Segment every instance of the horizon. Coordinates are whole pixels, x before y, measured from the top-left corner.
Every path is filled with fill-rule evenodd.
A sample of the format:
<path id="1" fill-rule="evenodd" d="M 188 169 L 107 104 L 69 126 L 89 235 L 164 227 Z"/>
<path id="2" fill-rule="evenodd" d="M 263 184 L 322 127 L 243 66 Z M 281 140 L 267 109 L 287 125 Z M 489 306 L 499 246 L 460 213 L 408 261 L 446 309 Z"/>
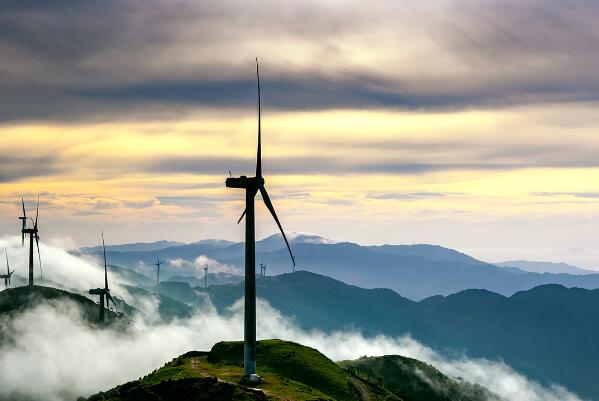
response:
<path id="1" fill-rule="evenodd" d="M 575 267 L 583 268 L 582 267 L 558 260 L 554 261 L 550 260 L 531 260 L 514 257 L 510 259 L 498 260 L 491 261 L 482 259 L 462 250 L 448 247 L 441 244 L 427 243 L 362 243 L 351 241 L 339 241 L 333 238 L 326 238 L 316 233 L 300 232 L 286 232 L 287 238 L 292 242 L 299 236 L 314 236 L 329 242 L 324 244 L 338 244 L 347 243 L 362 246 L 379 246 L 383 245 L 402 246 L 411 246 L 424 245 L 440 247 L 459 252 L 485 263 L 493 264 L 509 262 L 528 262 L 560 264 L 566 264 Z M 143 241 L 135 242 L 113 243 L 107 244 L 107 248 L 113 246 L 117 246 L 141 244 L 149 244 L 161 242 L 171 242 L 183 245 L 188 245 L 205 241 L 227 241 L 234 244 L 243 243 L 243 240 L 239 241 L 225 238 L 204 238 L 187 242 L 170 239 L 163 239 L 155 241 Z M 275 232 L 256 238 L 256 242 L 275 237 L 281 237 L 281 250 L 285 247 L 280 233 Z M 66 249 L 69 251 L 73 251 L 86 248 L 95 248 L 102 245 L 94 244 L 85 246 Z M 584 269 L 599 272 L 599 268 L 591 267 L 584 267 Z M 156 253 L 159 254 L 161 250 L 157 250 Z"/>

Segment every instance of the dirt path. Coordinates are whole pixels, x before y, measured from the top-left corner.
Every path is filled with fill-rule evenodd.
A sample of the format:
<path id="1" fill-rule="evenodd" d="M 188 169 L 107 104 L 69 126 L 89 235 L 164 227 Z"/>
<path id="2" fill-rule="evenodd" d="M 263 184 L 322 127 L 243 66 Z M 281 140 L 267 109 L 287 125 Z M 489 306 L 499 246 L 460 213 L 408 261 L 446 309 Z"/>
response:
<path id="1" fill-rule="evenodd" d="M 191 368 L 195 371 L 199 373 L 201 373 L 201 365 L 199 359 L 200 358 L 191 358 Z"/>
<path id="2" fill-rule="evenodd" d="M 350 384 L 359 396 L 362 401 L 374 401 L 376 398 L 371 393 L 365 384 L 358 379 L 352 376 L 348 376 L 348 380 Z"/>

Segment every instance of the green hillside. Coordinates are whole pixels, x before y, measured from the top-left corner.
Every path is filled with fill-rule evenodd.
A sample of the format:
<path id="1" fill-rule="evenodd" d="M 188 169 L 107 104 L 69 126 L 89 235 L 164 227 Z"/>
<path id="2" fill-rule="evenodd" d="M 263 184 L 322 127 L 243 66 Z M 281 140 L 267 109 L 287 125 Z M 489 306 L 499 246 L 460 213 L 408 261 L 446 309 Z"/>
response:
<path id="1" fill-rule="evenodd" d="M 144 400 L 152 401 L 185 400 L 264 400 L 311 401 L 319 400 L 342 401 L 401 401 L 403 400 L 375 384 L 357 377 L 342 368 L 316 350 L 295 343 L 278 340 L 258 341 L 257 352 L 259 366 L 258 370 L 264 381 L 252 388 L 243 385 L 242 342 L 224 342 L 216 344 L 210 352 L 190 352 L 174 359 L 161 368 L 142 378 L 90 397 L 87 401 L 121 401 Z"/>
<path id="2" fill-rule="evenodd" d="M 84 296 L 70 292 L 54 288 L 35 285 L 33 287 L 25 286 L 6 289 L 0 292 L 0 315 L 4 318 L 11 317 L 15 314 L 19 313 L 44 302 L 53 301 L 65 300 L 73 302 L 81 308 L 83 317 L 89 324 L 98 324 L 99 305 Z M 117 324 L 127 324 L 127 320 L 123 314 L 110 311 L 107 315 L 106 323 L 110 325 Z"/>
<path id="3" fill-rule="evenodd" d="M 380 357 L 363 357 L 356 360 L 339 362 L 340 366 L 347 368 L 354 374 L 365 379 L 373 381 L 382 385 L 390 391 L 399 396 L 415 401 L 501 401 L 500 397 L 479 385 L 469 383 L 459 379 L 453 379 L 444 375 L 432 366 L 417 360 L 396 355 L 389 355 Z"/>
<path id="4" fill-rule="evenodd" d="M 162 293 L 156 293 L 156 291 L 138 287 L 125 285 L 124 287 L 132 298 L 133 304 L 142 304 L 145 300 L 156 297 L 158 301 L 158 313 L 162 322 L 168 322 L 174 319 L 182 319 L 191 317 L 193 313 L 193 309 L 189 306 Z"/>

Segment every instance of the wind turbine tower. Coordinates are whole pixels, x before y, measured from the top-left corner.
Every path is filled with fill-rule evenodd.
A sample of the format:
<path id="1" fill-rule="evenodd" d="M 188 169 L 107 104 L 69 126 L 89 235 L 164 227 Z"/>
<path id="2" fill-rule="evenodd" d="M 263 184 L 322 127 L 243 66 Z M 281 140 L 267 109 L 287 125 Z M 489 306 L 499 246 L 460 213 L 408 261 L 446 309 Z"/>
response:
<path id="1" fill-rule="evenodd" d="M 256 175 L 252 177 L 243 176 L 226 178 L 226 187 L 233 188 L 245 189 L 245 210 L 238 221 L 238 223 L 245 217 L 245 296 L 244 319 L 244 375 L 252 382 L 261 380 L 256 374 L 256 298 L 255 225 L 254 198 L 259 190 L 266 206 L 270 212 L 282 234 L 288 249 L 293 265 L 295 265 L 295 261 L 286 237 L 265 187 L 265 181 L 262 175 L 261 160 L 261 123 L 260 86 L 258 62 L 256 58 L 256 66 L 258 101 L 257 109 L 258 115 L 258 139 L 256 169 Z"/>
<path id="2" fill-rule="evenodd" d="M 205 275 L 204 277 L 205 285 L 205 289 L 207 289 L 207 276 L 208 272 L 208 268 L 207 264 L 204 268 Z"/>
<path id="3" fill-rule="evenodd" d="M 165 262 L 164 260 L 160 261 L 157 255 L 157 261 L 155 265 L 157 268 L 157 287 L 160 283 L 160 266 Z"/>
<path id="4" fill-rule="evenodd" d="M 103 250 L 104 262 L 105 284 L 104 288 L 97 288 L 89 290 L 89 294 L 94 295 L 100 295 L 99 310 L 99 321 L 104 324 L 105 318 L 105 300 L 108 307 L 109 301 L 113 303 L 115 309 L 117 309 L 116 305 L 112 297 L 108 286 L 107 271 L 107 267 L 105 247 L 104 237 L 102 231 L 102 238 Z"/>
<path id="5" fill-rule="evenodd" d="M 37 248 L 39 264 L 40 268 L 40 278 L 42 278 L 42 274 L 41 257 L 39 249 L 39 242 L 38 225 L 39 203 L 39 196 L 38 198 L 35 220 L 29 218 L 33 224 L 33 228 L 27 228 L 27 219 L 25 207 L 23 198 L 22 201 L 22 206 L 23 216 L 19 217 L 22 222 L 22 245 L 24 245 L 24 240 L 26 235 L 29 235 L 29 286 L 34 286 L 33 271 L 33 242 L 35 238 Z"/>
<path id="6" fill-rule="evenodd" d="M 5 247 L 6 263 L 7 273 L 5 274 L 0 274 L 0 279 L 2 279 L 3 277 L 5 284 L 5 288 L 8 288 L 9 284 L 10 286 L 10 281 L 11 277 L 14 272 L 14 269 L 11 273 L 10 269 L 9 264 L 7 253 L 7 251 Z"/>

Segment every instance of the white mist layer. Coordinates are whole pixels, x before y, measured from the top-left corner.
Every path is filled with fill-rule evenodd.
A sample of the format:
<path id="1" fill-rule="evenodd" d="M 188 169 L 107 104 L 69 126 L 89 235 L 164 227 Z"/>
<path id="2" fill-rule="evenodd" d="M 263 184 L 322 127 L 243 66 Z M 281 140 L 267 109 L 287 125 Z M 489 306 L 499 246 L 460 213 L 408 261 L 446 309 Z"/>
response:
<path id="1" fill-rule="evenodd" d="M 191 350 L 208 350 L 218 341 L 243 339 L 243 304 L 240 300 L 233 307 L 232 314 L 225 317 L 217 314 L 213 308 L 199 312 L 190 319 L 157 325 L 158 318 L 153 319 L 157 309 L 156 299 L 149 297 L 141 308 L 146 314 L 146 318 L 137 317 L 130 331 L 124 333 L 111 330 L 94 330 L 83 322 L 79 308 L 71 302 L 53 302 L 32 308 L 11 320 L 0 318 L 0 334 L 4 336 L 0 349 L 0 400 L 18 394 L 51 401 L 73 400 L 80 395 L 87 396 L 145 375 L 178 355 Z M 333 360 L 354 359 L 364 355 L 373 356 L 396 354 L 407 356 L 429 363 L 451 377 L 462 377 L 468 381 L 482 385 L 510 401 L 581 401 L 578 397 L 559 386 L 544 387 L 517 373 L 506 364 L 483 359 L 445 358 L 409 337 L 393 338 L 382 336 L 367 338 L 357 332 L 341 332 L 327 333 L 303 330 L 263 301 L 258 300 L 257 332 L 259 338 L 279 338 L 297 342 L 317 349 Z M 61 249 L 40 243 L 45 276 L 67 288 L 75 288 L 83 292 L 103 284 L 103 269 L 96 263 L 72 255 Z M 28 248 L 22 248 L 20 237 L 2 237 L 0 247 L 7 247 L 11 264 L 23 281 L 26 277 Z M 116 282 L 111 282 L 112 293 L 127 300 L 128 295 Z M 32 385 L 33 374 L 36 385 Z"/>
<path id="2" fill-rule="evenodd" d="M 78 307 L 72 303 L 63 301 L 41 305 L 27 311 L 11 321 L 2 321 L 1 332 L 10 338 L 0 348 L 0 366 L 3 373 L 0 377 L 0 399 L 18 395 L 54 401 L 73 400 L 80 395 L 87 396 L 142 376 L 182 353 L 192 350 L 209 350 L 217 341 L 241 339 L 243 335 L 242 301 L 236 303 L 230 317 L 219 316 L 212 310 L 199 313 L 190 319 L 161 325 L 149 325 L 146 320 L 136 320 L 131 330 L 125 333 L 109 330 L 93 330 L 83 322 Z M 398 354 L 415 358 L 432 364 L 443 372 L 454 377 L 460 376 L 468 381 L 482 385 L 511 401 L 581 401 L 578 397 L 559 386 L 545 388 L 525 378 L 506 365 L 482 359 L 446 359 L 427 347 L 408 337 L 395 339 L 383 336 L 367 338 L 358 333 L 346 332 L 325 333 L 304 331 L 263 301 L 258 301 L 258 338 L 280 338 L 293 341 L 318 349 L 333 360 L 352 359 L 365 355 Z M 35 386 L 31 385 L 31 373 L 35 373 Z"/>

